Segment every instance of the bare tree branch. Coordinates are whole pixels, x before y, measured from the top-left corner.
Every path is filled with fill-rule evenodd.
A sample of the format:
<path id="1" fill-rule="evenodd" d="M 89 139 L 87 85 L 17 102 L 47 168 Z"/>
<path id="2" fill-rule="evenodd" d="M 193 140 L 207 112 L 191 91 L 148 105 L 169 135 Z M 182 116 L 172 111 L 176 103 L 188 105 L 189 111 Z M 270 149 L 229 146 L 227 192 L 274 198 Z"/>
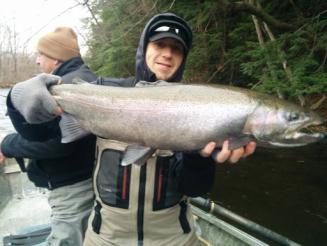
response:
<path id="1" fill-rule="evenodd" d="M 283 31 L 287 31 L 296 29 L 297 27 L 284 22 L 278 20 L 264 11 L 256 7 L 251 4 L 244 2 L 236 2 L 234 3 L 229 3 L 227 7 L 231 13 L 234 12 L 239 12 L 241 11 L 249 13 L 256 16 L 258 18 L 265 22 L 270 26 L 279 30 Z"/>
<path id="2" fill-rule="evenodd" d="M 28 38 L 26 39 L 25 44 L 29 42 L 32 38 L 45 28 L 56 19 L 72 9 L 80 5 L 79 3 L 76 4 L 66 9 L 60 13 L 56 16 L 54 17 L 48 22 L 40 28 Z"/>
<path id="3" fill-rule="evenodd" d="M 92 17 L 92 18 L 98 26 L 100 26 L 99 23 L 99 22 L 92 9 L 90 5 L 89 4 L 89 0 L 86 0 L 82 3 L 78 3 L 84 6 L 86 6 Z"/>

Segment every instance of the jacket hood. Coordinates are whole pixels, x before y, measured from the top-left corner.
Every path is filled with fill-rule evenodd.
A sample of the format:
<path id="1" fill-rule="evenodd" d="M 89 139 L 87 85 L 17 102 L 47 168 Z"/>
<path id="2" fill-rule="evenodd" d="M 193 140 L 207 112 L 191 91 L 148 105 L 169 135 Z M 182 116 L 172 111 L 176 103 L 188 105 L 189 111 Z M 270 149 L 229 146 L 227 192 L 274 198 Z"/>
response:
<path id="1" fill-rule="evenodd" d="M 182 28 L 185 32 L 187 36 L 187 40 L 186 45 L 188 47 L 185 51 L 184 58 L 182 63 L 180 67 L 173 76 L 169 80 L 169 82 L 177 82 L 181 80 L 183 75 L 186 60 L 187 56 L 192 44 L 192 32 L 190 28 L 186 22 L 180 17 L 172 13 L 165 13 L 156 15 L 149 20 L 144 29 L 141 35 L 136 55 L 136 81 L 140 81 L 142 80 L 151 82 L 157 81 L 154 73 L 150 71 L 148 67 L 145 62 L 145 54 L 147 45 L 149 41 L 150 32 L 156 27 L 167 25 L 171 26 L 172 25 L 178 28 Z"/>

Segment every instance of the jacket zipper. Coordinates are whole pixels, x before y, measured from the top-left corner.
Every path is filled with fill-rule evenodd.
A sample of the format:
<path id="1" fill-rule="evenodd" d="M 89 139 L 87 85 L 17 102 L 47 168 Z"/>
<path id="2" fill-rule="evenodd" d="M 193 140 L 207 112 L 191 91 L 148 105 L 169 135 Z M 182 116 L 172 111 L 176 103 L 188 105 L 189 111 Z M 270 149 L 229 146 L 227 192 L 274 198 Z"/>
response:
<path id="1" fill-rule="evenodd" d="M 161 166 L 159 170 L 158 184 L 157 193 L 156 202 L 159 203 L 161 199 L 161 195 L 163 180 L 163 169 Z"/>
<path id="2" fill-rule="evenodd" d="M 139 191 L 138 202 L 137 221 L 138 244 L 138 246 L 143 246 L 144 232 L 144 214 L 145 198 L 146 178 L 146 166 L 148 165 L 143 165 L 141 168 L 140 174 Z"/>
<path id="3" fill-rule="evenodd" d="M 122 199 L 125 200 L 126 200 L 127 186 L 127 166 L 125 166 L 123 171 L 123 175 L 122 188 Z"/>

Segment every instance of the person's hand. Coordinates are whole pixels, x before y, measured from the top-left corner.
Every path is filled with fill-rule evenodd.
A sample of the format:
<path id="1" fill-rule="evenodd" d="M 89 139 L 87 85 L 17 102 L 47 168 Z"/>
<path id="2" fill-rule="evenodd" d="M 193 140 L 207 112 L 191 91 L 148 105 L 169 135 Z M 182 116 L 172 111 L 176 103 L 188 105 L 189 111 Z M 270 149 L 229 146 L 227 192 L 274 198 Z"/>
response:
<path id="1" fill-rule="evenodd" d="M 0 165 L 3 164 L 4 164 L 5 158 L 5 157 L 1 151 L 1 142 L 2 142 L 4 137 L 3 136 L 0 132 Z"/>
<path id="2" fill-rule="evenodd" d="M 0 150 L 0 165 L 3 164 L 4 164 L 6 158 Z"/>
<path id="3" fill-rule="evenodd" d="M 256 144 L 255 142 L 251 142 L 244 146 L 237 149 L 231 150 L 230 150 L 228 144 L 229 146 L 228 140 L 225 140 L 219 152 L 216 151 L 217 144 L 215 142 L 211 142 L 206 145 L 200 152 L 200 154 L 204 157 L 208 157 L 212 155 L 213 159 L 218 163 L 222 163 L 228 161 L 231 163 L 235 163 L 239 161 L 240 158 L 244 158 L 249 155 L 253 154 L 256 148 Z"/>
<path id="4" fill-rule="evenodd" d="M 23 116 L 28 123 L 35 124 L 46 122 L 51 120 L 62 113 L 62 109 L 58 105 L 49 92 L 48 88 L 52 85 L 58 84 L 61 78 L 58 76 L 44 73 L 25 81 L 16 84 L 11 91 L 10 96 L 11 100 L 14 106 Z"/>

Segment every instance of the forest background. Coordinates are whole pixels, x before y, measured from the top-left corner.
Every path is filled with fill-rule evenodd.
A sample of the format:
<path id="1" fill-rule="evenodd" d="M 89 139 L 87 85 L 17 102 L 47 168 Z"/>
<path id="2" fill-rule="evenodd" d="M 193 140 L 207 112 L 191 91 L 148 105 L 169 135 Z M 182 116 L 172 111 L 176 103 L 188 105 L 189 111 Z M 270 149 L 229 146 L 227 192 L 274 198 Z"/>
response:
<path id="1" fill-rule="evenodd" d="M 135 56 L 139 38 L 145 24 L 153 15 L 163 12 L 173 12 L 185 18 L 190 25 L 194 33 L 194 43 L 186 67 L 184 82 L 193 83 L 218 83 L 245 87 L 277 95 L 283 98 L 296 100 L 302 104 L 309 104 L 316 109 L 326 101 L 327 85 L 327 73 L 326 69 L 327 53 L 327 3 L 323 0 L 287 0 L 281 1 L 253 0 L 236 1 L 228 0 L 96 0 L 75 1 L 89 10 L 92 17 L 84 20 L 85 27 L 89 32 L 87 39 L 88 50 L 84 57 L 85 61 L 99 76 L 110 77 L 120 77 L 133 76 L 135 69 Z M 0 81 L 3 85 L 26 79 L 37 72 L 34 61 L 36 55 L 16 50 L 15 33 L 2 24 L 0 28 L 0 33 L 2 38 L 0 48 Z"/>

